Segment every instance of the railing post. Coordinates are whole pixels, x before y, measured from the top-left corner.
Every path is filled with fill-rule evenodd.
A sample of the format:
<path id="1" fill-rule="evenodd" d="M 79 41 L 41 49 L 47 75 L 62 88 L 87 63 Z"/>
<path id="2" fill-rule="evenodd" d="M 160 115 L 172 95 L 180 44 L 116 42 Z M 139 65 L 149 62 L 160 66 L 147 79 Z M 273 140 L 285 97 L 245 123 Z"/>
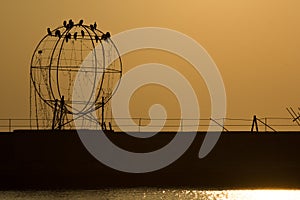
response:
<path id="1" fill-rule="evenodd" d="M 252 127 L 251 128 L 251 132 L 253 132 L 255 126 L 256 129 L 256 132 L 259 132 L 258 128 L 257 119 L 256 115 L 254 115 L 253 118 Z"/>
<path id="2" fill-rule="evenodd" d="M 11 132 L 11 119 L 9 119 L 9 132 Z"/>
<path id="3" fill-rule="evenodd" d="M 141 128 L 140 130 L 141 126 L 141 118 L 139 118 L 138 129 L 139 134 L 141 130 Z"/>

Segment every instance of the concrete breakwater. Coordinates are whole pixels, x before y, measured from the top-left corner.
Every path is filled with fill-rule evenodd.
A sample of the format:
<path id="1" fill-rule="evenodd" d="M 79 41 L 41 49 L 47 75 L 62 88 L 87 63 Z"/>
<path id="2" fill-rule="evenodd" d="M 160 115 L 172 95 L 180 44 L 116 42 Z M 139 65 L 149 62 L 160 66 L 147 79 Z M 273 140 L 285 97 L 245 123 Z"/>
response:
<path id="1" fill-rule="evenodd" d="M 28 130 L 20 130 L 10 133 L 0 133 L 0 189 L 93 189 L 111 187 L 133 187 L 137 186 L 170 187 L 227 188 L 300 188 L 300 161 L 299 157 L 300 149 L 300 132 L 263 132 L 259 133 L 241 132 L 224 132 L 216 145 L 209 155 L 202 159 L 198 159 L 198 153 L 205 135 L 210 133 L 199 132 L 189 149 L 177 160 L 170 165 L 157 171 L 139 174 L 121 172 L 110 168 L 97 161 L 84 147 L 76 131 L 56 131 L 42 130 L 38 131 Z M 149 139 L 139 139 L 131 137 L 123 133 L 105 133 L 115 144 L 125 149 L 136 152 L 147 152 L 155 150 L 169 143 L 176 134 L 172 132 L 162 132 Z"/>

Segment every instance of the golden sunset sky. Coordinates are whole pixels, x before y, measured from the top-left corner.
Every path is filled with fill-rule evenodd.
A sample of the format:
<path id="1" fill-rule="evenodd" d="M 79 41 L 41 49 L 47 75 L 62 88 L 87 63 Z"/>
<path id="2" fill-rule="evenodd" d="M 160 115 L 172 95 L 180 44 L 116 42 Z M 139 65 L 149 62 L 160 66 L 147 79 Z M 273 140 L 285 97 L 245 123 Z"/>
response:
<path id="1" fill-rule="evenodd" d="M 83 18 L 87 24 L 97 22 L 98 28 L 113 35 L 129 29 L 150 26 L 168 28 L 184 33 L 194 39 L 206 49 L 217 65 L 223 78 L 227 96 L 227 117 L 245 117 L 249 118 L 254 114 L 263 117 L 275 116 L 290 117 L 284 107 L 290 106 L 297 108 L 300 104 L 300 8 L 300 0 L 228 0 L 224 1 L 216 0 L 193 0 L 189 1 L 167 0 L 162 1 L 156 0 L 146 1 L 136 0 L 120 1 L 112 0 L 108 1 L 96 0 L 92 1 L 66 0 L 39 1 L 33 0 L 26 1 L 2 1 L 0 9 L 1 23 L 1 35 L 0 39 L 1 49 L 1 63 L 0 86 L 1 97 L 0 112 L 0 118 L 29 118 L 30 61 L 35 47 L 46 33 L 47 27 L 55 28 L 62 25 L 62 21 L 72 19 L 76 22 Z M 204 84 L 200 77 L 196 77 L 191 69 L 182 69 L 186 64 L 183 60 L 167 53 L 149 50 L 140 52 L 133 52 L 123 58 L 124 73 L 136 65 L 151 62 L 161 62 L 173 66 L 190 79 L 200 100 L 205 114 L 209 112 L 209 103 L 207 91 L 201 86 L 195 86 L 195 84 Z M 145 90 L 135 94 L 136 99 L 134 103 L 137 109 L 132 111 L 133 115 L 139 115 L 147 104 L 156 103 L 168 104 L 167 98 L 172 95 L 165 89 L 154 86 L 147 86 Z M 159 93 L 160 98 L 150 98 L 154 95 Z M 178 109 L 169 106 L 170 111 Z M 175 99 L 172 105 L 176 105 Z"/>

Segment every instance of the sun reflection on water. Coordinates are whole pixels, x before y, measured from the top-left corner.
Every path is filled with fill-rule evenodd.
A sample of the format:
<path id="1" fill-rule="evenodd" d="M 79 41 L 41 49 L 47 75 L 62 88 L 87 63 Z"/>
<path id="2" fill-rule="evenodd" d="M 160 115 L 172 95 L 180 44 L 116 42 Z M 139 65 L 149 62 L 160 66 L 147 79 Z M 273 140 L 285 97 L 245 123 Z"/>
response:
<path id="1" fill-rule="evenodd" d="M 175 196 L 179 199 L 188 199 L 215 200 L 268 200 L 266 199 L 275 200 L 300 200 L 300 190 L 223 190 L 217 191 L 211 190 L 213 191 L 193 190 L 184 190 L 178 191 L 178 189 L 176 193 L 175 191 Z"/>
<path id="2" fill-rule="evenodd" d="M 165 199 L 196 200 L 200 199 L 201 200 L 268 200 L 266 199 L 275 200 L 300 200 L 300 190 L 276 190 L 272 189 L 266 190 L 258 190 L 260 189 L 254 190 L 193 190 L 177 189 L 171 190 L 173 189 L 169 189 L 159 190 L 161 189 L 151 190 L 151 189 L 144 193 L 143 199 Z"/>
<path id="3" fill-rule="evenodd" d="M 273 200 L 300 200 L 300 190 L 229 190 L 228 192 L 227 190 L 228 196 L 227 200 L 264 200 L 268 199 Z"/>
<path id="4" fill-rule="evenodd" d="M 0 199 L 13 200 L 34 200 L 43 199 L 47 200 L 58 199 L 65 200 L 69 199 L 76 200 L 80 200 L 84 199 L 91 200 L 139 200 L 158 200 L 156 199 L 170 200 L 238 200 L 300 200 L 300 190 L 203 190 L 181 189 L 177 188 L 171 189 L 149 188 L 127 188 L 120 189 L 87 190 L 61 191 L 0 191 Z"/>

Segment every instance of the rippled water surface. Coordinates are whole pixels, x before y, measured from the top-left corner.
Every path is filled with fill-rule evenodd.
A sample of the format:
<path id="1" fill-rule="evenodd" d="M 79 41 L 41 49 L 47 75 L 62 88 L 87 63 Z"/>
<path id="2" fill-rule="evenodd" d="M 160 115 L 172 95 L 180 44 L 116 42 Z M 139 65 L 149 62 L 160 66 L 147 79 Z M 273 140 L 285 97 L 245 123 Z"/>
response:
<path id="1" fill-rule="evenodd" d="M 165 200 L 174 199 L 190 199 L 217 200 L 261 200 L 265 199 L 280 200 L 300 200 L 300 190 L 216 190 L 172 189 L 144 188 L 131 188 L 129 189 L 114 189 L 92 190 L 59 191 L 0 191 L 0 199 L 11 200 L 15 199 L 20 200 L 25 200 L 56 199 L 67 200 L 65 199 L 79 200 L 84 199 L 93 200 L 106 199 L 119 200 L 128 199 L 132 200 L 147 199 L 167 199 Z"/>

